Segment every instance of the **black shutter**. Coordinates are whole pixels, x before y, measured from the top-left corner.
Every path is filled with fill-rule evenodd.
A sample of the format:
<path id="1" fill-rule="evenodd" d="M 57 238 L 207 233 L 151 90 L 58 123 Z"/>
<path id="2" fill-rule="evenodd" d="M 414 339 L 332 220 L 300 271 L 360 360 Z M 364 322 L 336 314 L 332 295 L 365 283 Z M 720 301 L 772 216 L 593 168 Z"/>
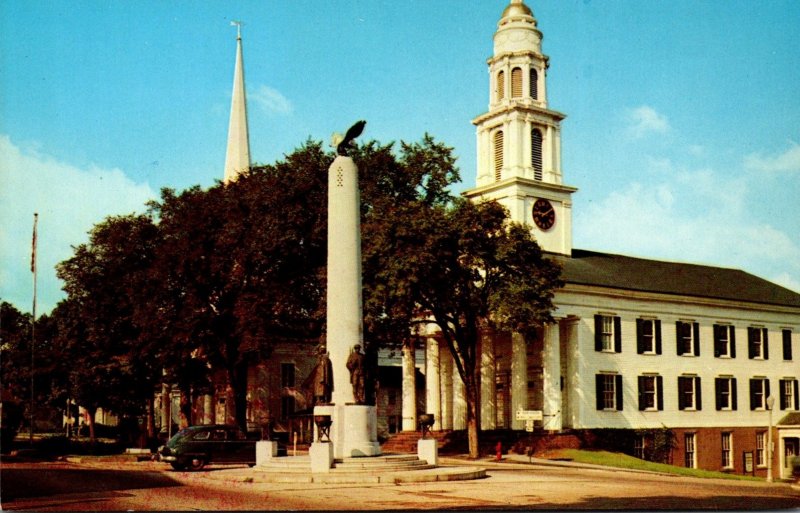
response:
<path id="1" fill-rule="evenodd" d="M 681 340 L 682 336 L 682 327 L 683 323 L 677 320 L 676 325 L 676 345 L 677 355 L 683 355 Z"/>
<path id="2" fill-rule="evenodd" d="M 636 326 L 637 348 L 637 354 L 643 354 L 644 350 L 643 349 L 643 319 L 636 319 Z"/>
<path id="3" fill-rule="evenodd" d="M 756 404 L 756 384 L 758 380 L 754 379 L 750 379 L 750 408 L 751 410 L 755 410 L 757 405 Z"/>
<path id="4" fill-rule="evenodd" d="M 738 403 L 737 392 L 738 389 L 737 384 L 737 378 L 731 378 L 730 380 L 731 396 L 731 400 L 732 404 L 731 409 L 735 411 L 738 407 Z"/>
<path id="5" fill-rule="evenodd" d="M 764 379 L 764 395 L 763 395 L 765 403 L 766 405 L 766 399 L 771 395 L 770 392 L 770 381 L 768 378 Z"/>
<path id="6" fill-rule="evenodd" d="M 731 326 L 726 329 L 729 329 L 730 350 L 730 354 L 731 358 L 735 358 L 736 356 L 736 350 L 735 327 Z"/>
<path id="7" fill-rule="evenodd" d="M 618 412 L 623 410 L 623 396 L 622 379 L 622 375 L 616 375 L 615 378 L 616 404 Z"/>
<path id="8" fill-rule="evenodd" d="M 784 360 L 792 360 L 793 358 L 792 354 L 791 335 L 791 330 L 782 330 L 783 348 L 783 356 Z"/>
<path id="9" fill-rule="evenodd" d="M 716 410 L 722 410 L 722 393 L 721 389 L 722 385 L 722 378 L 715 378 L 715 388 Z"/>
<path id="10" fill-rule="evenodd" d="M 755 344 L 756 328 L 748 327 L 748 358 L 753 359 L 756 357 Z"/>
<path id="11" fill-rule="evenodd" d="M 779 380 L 779 388 L 781 391 L 779 399 L 779 406 L 780 410 L 785 410 L 787 407 L 788 400 L 787 402 L 788 397 L 784 394 L 782 392 L 784 389 L 784 382 L 789 380 Z"/>
<path id="12" fill-rule="evenodd" d="M 800 408 L 800 398 L 798 395 L 798 380 L 794 379 L 792 384 L 793 388 L 794 406 L 794 410 L 799 412 Z"/>
<path id="13" fill-rule="evenodd" d="M 698 411 L 702 410 L 702 396 L 701 379 L 699 376 L 694 378 L 695 382 L 695 409 Z"/>
<path id="14" fill-rule="evenodd" d="M 645 401 L 644 396 L 645 398 L 644 390 L 645 384 L 644 386 L 645 376 L 638 376 L 638 399 L 639 403 L 638 407 L 641 412 L 645 409 Z"/>
<path id="15" fill-rule="evenodd" d="M 716 325 L 716 323 L 713 327 L 714 351 L 714 357 L 720 357 L 721 353 L 721 342 L 724 326 Z"/>
<path id="16" fill-rule="evenodd" d="M 661 320 L 654 320 L 654 326 L 656 345 L 656 354 L 662 354 L 662 350 L 661 327 Z"/>
<path id="17" fill-rule="evenodd" d="M 768 329 L 764 328 L 762 330 L 763 355 L 765 360 L 769 359 Z"/>
<path id="18" fill-rule="evenodd" d="M 621 335 L 621 318 L 618 316 L 614 316 L 614 344 L 615 352 L 620 353 L 622 352 Z"/>
<path id="19" fill-rule="evenodd" d="M 686 408 L 685 393 L 684 394 L 685 386 L 685 380 L 688 378 L 679 375 L 678 380 L 678 404 L 679 410 L 683 410 Z"/>
<path id="20" fill-rule="evenodd" d="M 595 325 L 595 351 L 602 351 L 602 322 L 603 316 L 599 315 L 594 315 Z"/>
<path id="21" fill-rule="evenodd" d="M 663 392 L 663 376 L 656 376 L 656 383 L 657 405 L 657 409 L 660 411 L 664 409 Z"/>
<path id="22" fill-rule="evenodd" d="M 596 402 L 597 410 L 604 410 L 603 389 L 603 380 L 604 376 L 601 374 L 596 374 Z"/>
<path id="23" fill-rule="evenodd" d="M 700 345 L 699 326 L 698 322 L 693 323 L 694 353 L 695 356 L 700 356 Z"/>

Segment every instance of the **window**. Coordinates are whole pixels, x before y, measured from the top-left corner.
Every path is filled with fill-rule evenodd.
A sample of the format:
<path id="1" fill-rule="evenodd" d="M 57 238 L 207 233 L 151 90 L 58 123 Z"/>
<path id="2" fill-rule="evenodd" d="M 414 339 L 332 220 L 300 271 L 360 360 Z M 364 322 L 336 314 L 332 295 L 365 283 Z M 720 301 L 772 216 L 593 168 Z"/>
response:
<path id="1" fill-rule="evenodd" d="M 701 399 L 701 384 L 700 377 L 696 376 L 678 376 L 678 394 L 679 410 L 702 410 Z"/>
<path id="2" fill-rule="evenodd" d="M 622 376 L 617 374 L 602 373 L 596 375 L 596 401 L 598 410 L 610 410 L 623 411 L 622 381 Z"/>
<path id="3" fill-rule="evenodd" d="M 696 435 L 695 433 L 686 433 L 684 436 L 685 458 L 684 462 L 686 468 L 696 468 L 696 453 L 695 449 Z"/>
<path id="4" fill-rule="evenodd" d="M 700 356 L 699 335 L 699 323 L 693 322 L 684 322 L 678 321 L 676 324 L 676 336 L 677 354 L 687 356 Z"/>
<path id="5" fill-rule="evenodd" d="M 542 132 L 536 128 L 531 131 L 531 164 L 534 170 L 534 180 L 541 181 L 543 177 L 543 160 L 542 153 L 543 139 Z"/>
<path id="6" fill-rule="evenodd" d="M 766 378 L 754 378 L 750 380 L 750 410 L 766 410 L 766 400 L 770 393 L 770 381 Z"/>
<path id="7" fill-rule="evenodd" d="M 792 346 L 791 342 L 792 336 L 792 331 L 788 329 L 782 329 L 783 354 L 783 360 L 792 360 Z"/>
<path id="8" fill-rule="evenodd" d="M 295 398 L 291 396 L 282 396 L 281 399 L 281 420 L 286 420 L 291 415 L 295 412 Z"/>
<path id="9" fill-rule="evenodd" d="M 615 316 L 595 315 L 595 350 L 598 351 L 621 353 L 621 317 Z"/>
<path id="10" fill-rule="evenodd" d="M 637 354 L 662 354 L 661 343 L 661 324 L 660 320 L 654 319 L 637 319 Z"/>
<path id="11" fill-rule="evenodd" d="M 505 80 L 504 71 L 500 70 L 497 75 L 497 100 L 499 101 L 504 99 L 505 95 Z"/>
<path id="12" fill-rule="evenodd" d="M 530 82 L 529 86 L 530 90 L 530 95 L 533 100 L 538 100 L 538 73 L 536 69 L 530 69 Z"/>
<path id="13" fill-rule="evenodd" d="M 512 98 L 518 98 L 522 97 L 523 86 L 522 81 L 522 68 L 517 67 L 512 69 L 511 76 L 511 92 Z"/>
<path id="14" fill-rule="evenodd" d="M 638 376 L 639 408 L 640 411 L 656 411 L 663 410 L 663 377 L 655 375 Z"/>
<path id="15" fill-rule="evenodd" d="M 295 386 L 295 367 L 293 363 L 281 363 L 281 388 L 290 388 Z"/>
<path id="16" fill-rule="evenodd" d="M 760 432 L 756 434 L 756 449 L 755 453 L 756 459 L 756 465 L 761 467 L 762 466 L 766 466 L 765 451 L 765 432 Z"/>
<path id="17" fill-rule="evenodd" d="M 768 331 L 766 328 L 754 327 L 748 327 L 748 353 L 750 359 L 768 359 Z"/>
<path id="18" fill-rule="evenodd" d="M 798 380 L 796 379 L 787 378 L 787 379 L 780 379 L 780 410 L 793 410 L 795 411 L 800 410 L 800 404 L 798 404 Z"/>
<path id="19" fill-rule="evenodd" d="M 496 181 L 501 180 L 502 176 L 503 160 L 503 156 L 504 136 L 503 131 L 499 130 L 500 131 L 495 132 L 494 139 L 494 165 L 495 177 Z"/>
<path id="20" fill-rule="evenodd" d="M 722 468 L 729 469 L 733 467 L 732 450 L 732 433 L 728 432 L 726 433 L 722 433 L 721 438 L 722 445 L 721 458 Z"/>
<path id="21" fill-rule="evenodd" d="M 634 437 L 634 456 L 640 459 L 644 459 L 645 440 L 644 435 Z"/>
<path id="22" fill-rule="evenodd" d="M 716 324 L 713 326 L 714 338 L 714 353 L 715 357 L 721 358 L 727 357 L 732 358 L 736 358 L 735 349 L 735 328 L 731 325 L 720 325 Z"/>
<path id="23" fill-rule="evenodd" d="M 716 407 L 717 410 L 737 410 L 737 389 L 736 378 L 730 377 L 719 377 L 715 379 Z"/>

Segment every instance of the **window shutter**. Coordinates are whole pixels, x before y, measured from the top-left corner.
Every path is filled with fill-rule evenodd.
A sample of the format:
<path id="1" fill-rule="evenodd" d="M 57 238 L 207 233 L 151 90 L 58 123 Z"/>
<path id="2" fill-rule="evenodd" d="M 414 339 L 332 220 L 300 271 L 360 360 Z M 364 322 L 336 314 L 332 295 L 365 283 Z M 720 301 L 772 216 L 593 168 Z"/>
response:
<path id="1" fill-rule="evenodd" d="M 714 358 L 720 357 L 721 353 L 721 338 L 722 340 L 724 326 L 714 324 L 713 327 L 714 349 Z"/>
<path id="2" fill-rule="evenodd" d="M 780 410 L 785 410 L 787 407 L 787 400 L 788 398 L 783 392 L 785 386 L 784 383 L 789 380 L 779 380 L 780 397 L 779 398 L 779 406 Z"/>
<path id="3" fill-rule="evenodd" d="M 685 393 L 686 382 L 684 381 L 688 378 L 679 375 L 678 380 L 678 404 L 679 410 L 683 410 L 686 408 Z"/>
<path id="4" fill-rule="evenodd" d="M 511 94 L 512 98 L 518 98 L 522 97 L 523 84 L 522 83 L 522 69 L 517 67 L 512 69 L 511 76 Z"/>
<path id="5" fill-rule="evenodd" d="M 755 344 L 755 338 L 756 328 L 748 327 L 748 358 L 753 359 L 756 357 Z"/>
<path id="6" fill-rule="evenodd" d="M 770 395 L 770 381 L 767 377 L 764 380 L 764 394 L 763 396 L 766 403 L 766 397 L 767 399 Z"/>
<path id="7" fill-rule="evenodd" d="M 737 383 L 737 379 L 732 377 L 730 381 L 731 393 L 731 403 L 732 401 L 731 409 L 735 411 L 738 407 L 737 390 L 738 390 Z"/>
<path id="8" fill-rule="evenodd" d="M 643 327 L 642 329 L 643 319 L 636 319 L 636 326 L 637 348 L 637 354 L 643 354 L 644 350 L 643 349 Z"/>
<path id="9" fill-rule="evenodd" d="M 676 345 L 677 355 L 683 355 L 681 340 L 682 336 L 682 329 L 683 323 L 677 320 L 676 325 Z"/>
<path id="10" fill-rule="evenodd" d="M 654 325 L 656 344 L 656 354 L 662 354 L 662 350 L 661 327 L 661 320 L 655 320 Z"/>
<path id="11" fill-rule="evenodd" d="M 538 73 L 536 69 L 532 68 L 530 71 L 530 82 L 529 87 L 530 91 L 530 95 L 532 99 L 537 100 L 538 98 Z"/>
<path id="12" fill-rule="evenodd" d="M 596 374 L 596 404 L 597 410 L 604 410 L 603 388 L 604 380 L 604 375 L 600 374 Z"/>
<path id="13" fill-rule="evenodd" d="M 603 316 L 599 315 L 594 315 L 595 325 L 595 351 L 602 351 L 602 334 Z"/>
<path id="14" fill-rule="evenodd" d="M 792 352 L 791 337 L 792 332 L 789 330 L 782 330 L 783 350 L 783 356 L 784 360 L 793 360 Z"/>
<path id="15" fill-rule="evenodd" d="M 694 351 L 694 355 L 700 357 L 700 342 L 699 327 L 699 323 L 695 322 L 693 325 L 693 337 Z"/>
<path id="16" fill-rule="evenodd" d="M 794 379 L 792 384 L 793 388 L 794 405 L 793 406 L 795 411 L 800 411 L 800 398 L 798 395 L 798 380 Z"/>
<path id="17" fill-rule="evenodd" d="M 729 331 L 730 351 L 731 358 L 735 358 L 736 356 L 736 346 L 735 333 L 736 331 L 734 326 L 730 326 L 729 328 L 728 326 Z"/>
<path id="18" fill-rule="evenodd" d="M 614 347 L 616 353 L 622 353 L 621 338 L 621 318 L 618 316 L 614 316 Z"/>
<path id="19" fill-rule="evenodd" d="M 769 359 L 769 351 L 768 336 L 768 332 L 767 328 L 763 328 L 762 331 L 762 336 L 763 352 L 764 358 L 765 360 Z"/>
<path id="20" fill-rule="evenodd" d="M 722 409 L 722 378 L 715 378 L 715 406 L 718 411 Z"/>
<path id="21" fill-rule="evenodd" d="M 759 380 L 754 379 L 750 379 L 750 408 L 751 410 L 755 410 L 757 405 L 756 404 L 756 388 L 757 384 L 755 383 Z"/>
<path id="22" fill-rule="evenodd" d="M 616 375 L 615 378 L 616 405 L 618 411 L 623 411 L 623 396 L 622 379 L 622 375 Z"/>
<path id="23" fill-rule="evenodd" d="M 694 378 L 695 382 L 694 385 L 695 385 L 694 389 L 695 397 L 695 409 L 699 411 L 702 409 L 702 396 L 701 379 L 699 376 Z"/>
<path id="24" fill-rule="evenodd" d="M 494 141 L 494 163 L 495 177 L 496 181 L 501 180 L 502 176 L 503 161 L 503 157 L 504 135 L 502 130 L 495 132 Z"/>
<path id="25" fill-rule="evenodd" d="M 663 376 L 657 376 L 656 379 L 657 409 L 661 412 L 664 408 L 663 391 Z"/>
<path id="26" fill-rule="evenodd" d="M 497 73 L 497 97 L 498 101 L 504 99 L 505 95 L 505 80 L 504 71 L 502 70 Z"/>
<path id="27" fill-rule="evenodd" d="M 531 130 L 531 164 L 534 170 L 534 179 L 540 182 L 543 178 L 543 155 L 542 151 L 543 143 L 543 138 L 542 133 L 539 129 L 535 128 Z"/>
<path id="28" fill-rule="evenodd" d="M 645 392 L 644 394 L 645 386 L 645 376 L 638 376 L 637 380 L 638 382 L 638 397 L 639 405 L 638 407 L 640 411 L 645 410 Z"/>

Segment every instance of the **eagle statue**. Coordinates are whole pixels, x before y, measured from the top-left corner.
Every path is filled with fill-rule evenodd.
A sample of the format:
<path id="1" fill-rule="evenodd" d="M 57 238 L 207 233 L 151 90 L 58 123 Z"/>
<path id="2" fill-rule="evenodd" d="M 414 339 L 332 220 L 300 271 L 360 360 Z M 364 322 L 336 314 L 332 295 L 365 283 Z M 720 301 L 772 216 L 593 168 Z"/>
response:
<path id="1" fill-rule="evenodd" d="M 366 124 L 366 120 L 359 120 L 349 128 L 343 137 L 340 133 L 333 133 L 331 140 L 331 145 L 336 148 L 337 155 L 344 156 L 348 156 L 348 149 L 352 147 L 354 139 L 361 135 Z"/>

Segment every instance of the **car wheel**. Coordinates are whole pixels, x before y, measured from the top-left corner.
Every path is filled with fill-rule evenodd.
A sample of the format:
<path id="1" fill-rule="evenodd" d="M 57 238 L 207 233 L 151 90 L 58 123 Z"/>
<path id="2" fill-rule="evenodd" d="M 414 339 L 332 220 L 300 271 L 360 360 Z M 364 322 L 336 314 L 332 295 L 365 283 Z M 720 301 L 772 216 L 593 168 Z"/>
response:
<path id="1" fill-rule="evenodd" d="M 174 470 L 176 470 L 180 471 L 185 469 L 185 464 L 182 462 L 172 462 L 171 465 Z"/>
<path id="2" fill-rule="evenodd" d="M 189 461 L 189 468 L 192 470 L 196 470 L 194 471 L 201 470 L 205 465 L 205 459 L 201 457 L 192 457 Z"/>

